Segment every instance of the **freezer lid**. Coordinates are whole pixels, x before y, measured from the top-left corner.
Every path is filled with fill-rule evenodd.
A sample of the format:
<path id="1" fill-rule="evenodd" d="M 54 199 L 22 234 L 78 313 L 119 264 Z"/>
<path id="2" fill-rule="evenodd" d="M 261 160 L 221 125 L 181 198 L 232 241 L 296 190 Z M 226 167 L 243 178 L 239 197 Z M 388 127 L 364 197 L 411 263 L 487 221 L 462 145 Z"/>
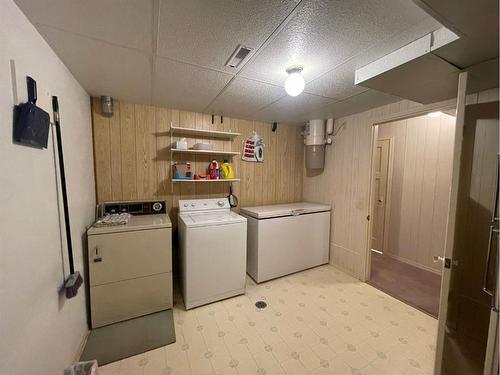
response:
<path id="1" fill-rule="evenodd" d="M 262 206 L 248 207 L 241 208 L 240 213 L 259 219 L 264 219 L 287 216 L 329 211 L 330 211 L 332 206 L 318 203 L 302 202 L 294 203 Z"/>

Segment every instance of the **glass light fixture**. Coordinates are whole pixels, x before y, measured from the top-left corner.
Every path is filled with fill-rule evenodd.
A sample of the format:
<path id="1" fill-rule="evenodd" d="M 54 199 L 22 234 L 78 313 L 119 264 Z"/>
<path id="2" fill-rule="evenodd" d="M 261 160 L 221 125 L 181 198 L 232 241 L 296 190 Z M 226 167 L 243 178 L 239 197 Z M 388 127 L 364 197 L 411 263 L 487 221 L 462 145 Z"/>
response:
<path id="1" fill-rule="evenodd" d="M 285 82 L 285 90 L 289 96 L 297 96 L 302 93 L 305 87 L 305 81 L 301 73 L 302 69 L 303 71 L 303 66 L 293 66 L 286 69 L 289 75 Z"/>

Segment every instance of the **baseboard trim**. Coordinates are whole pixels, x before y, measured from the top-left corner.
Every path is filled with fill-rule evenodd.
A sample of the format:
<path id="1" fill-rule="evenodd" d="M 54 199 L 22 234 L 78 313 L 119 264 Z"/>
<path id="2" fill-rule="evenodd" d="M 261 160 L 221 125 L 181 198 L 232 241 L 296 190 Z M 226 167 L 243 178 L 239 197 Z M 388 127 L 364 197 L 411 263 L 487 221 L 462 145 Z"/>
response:
<path id="1" fill-rule="evenodd" d="M 356 273 L 352 271 L 335 262 L 330 259 L 329 263 L 328 264 L 348 275 L 358 280 L 362 281 L 359 275 L 355 274 Z"/>
<path id="2" fill-rule="evenodd" d="M 80 361 L 80 359 L 86 345 L 88 338 L 90 334 L 90 330 L 87 329 L 86 333 L 83 336 L 79 347 L 77 351 L 76 356 L 74 359 L 74 361 L 75 363 Z"/>
<path id="3" fill-rule="evenodd" d="M 413 266 L 424 270 L 427 271 L 431 272 L 440 276 L 442 275 L 442 272 L 438 270 L 431 268 L 410 260 L 391 254 L 387 253 L 384 253 L 383 255 L 394 259 Z"/>

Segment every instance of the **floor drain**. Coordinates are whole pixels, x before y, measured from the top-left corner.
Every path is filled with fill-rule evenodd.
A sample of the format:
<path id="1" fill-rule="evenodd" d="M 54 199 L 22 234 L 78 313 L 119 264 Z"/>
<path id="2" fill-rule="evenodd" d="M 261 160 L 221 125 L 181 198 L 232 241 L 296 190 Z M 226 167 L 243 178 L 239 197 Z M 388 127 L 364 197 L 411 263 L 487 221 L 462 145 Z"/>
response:
<path id="1" fill-rule="evenodd" d="M 257 301 L 255 304 L 255 306 L 259 309 L 263 309 L 267 307 L 267 303 L 263 301 Z"/>

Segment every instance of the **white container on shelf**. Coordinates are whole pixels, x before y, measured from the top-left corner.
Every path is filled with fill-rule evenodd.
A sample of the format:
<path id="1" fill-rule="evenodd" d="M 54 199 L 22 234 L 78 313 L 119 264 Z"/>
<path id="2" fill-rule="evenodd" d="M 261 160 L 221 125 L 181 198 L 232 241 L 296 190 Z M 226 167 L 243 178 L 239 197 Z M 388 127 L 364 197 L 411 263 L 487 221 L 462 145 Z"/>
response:
<path id="1" fill-rule="evenodd" d="M 177 141 L 176 141 L 175 145 L 175 149 L 182 150 L 187 150 L 188 148 L 187 142 L 186 138 L 182 138 Z"/>
<path id="2" fill-rule="evenodd" d="M 192 149 L 195 150 L 213 150 L 213 145 L 208 143 L 197 143 L 193 145 Z"/>

